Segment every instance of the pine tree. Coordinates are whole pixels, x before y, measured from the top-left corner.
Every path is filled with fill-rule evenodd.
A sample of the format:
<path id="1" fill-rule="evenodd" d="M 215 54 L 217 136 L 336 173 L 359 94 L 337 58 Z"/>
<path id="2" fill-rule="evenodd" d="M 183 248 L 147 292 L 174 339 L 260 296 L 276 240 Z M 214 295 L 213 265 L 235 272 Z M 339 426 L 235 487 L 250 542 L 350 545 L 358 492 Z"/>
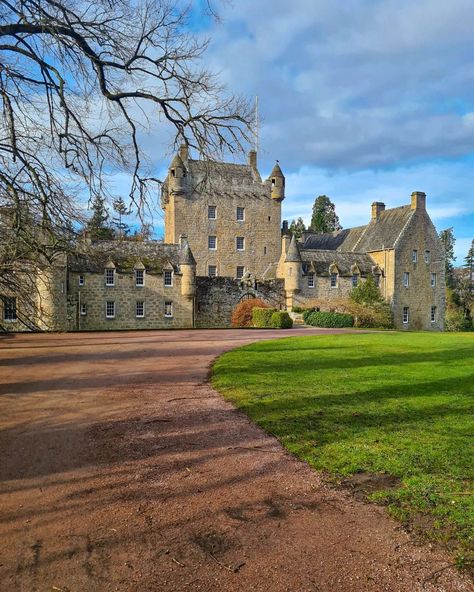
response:
<path id="1" fill-rule="evenodd" d="M 467 255 L 464 260 L 464 266 L 468 271 L 468 275 L 469 291 L 474 293 L 474 238 L 471 243 L 471 246 L 468 251 Z"/>
<path id="2" fill-rule="evenodd" d="M 87 228 L 92 239 L 101 240 L 110 240 L 114 238 L 114 234 L 113 229 L 108 226 L 109 214 L 108 214 L 105 202 L 105 198 L 98 195 L 96 195 L 93 200 L 90 208 L 93 214 L 87 224 Z"/>
<path id="3" fill-rule="evenodd" d="M 291 235 L 295 235 L 295 236 L 298 240 L 306 229 L 306 227 L 303 220 L 300 216 L 296 221 L 294 220 L 293 219 L 289 227 L 289 231 Z"/>
<path id="4" fill-rule="evenodd" d="M 454 275 L 453 275 L 455 255 L 454 254 L 454 250 L 455 238 L 453 232 L 453 228 L 451 227 L 440 232 L 439 236 L 443 244 L 444 249 L 445 253 L 445 262 L 446 284 L 452 288 L 454 284 Z"/>
<path id="5" fill-rule="evenodd" d="M 123 199 L 120 197 L 115 199 L 113 203 L 113 208 L 118 217 L 113 218 L 113 224 L 117 227 L 119 235 L 120 240 L 130 232 L 130 228 L 123 220 L 123 216 L 129 215 L 130 211 L 127 207 Z"/>
<path id="6" fill-rule="evenodd" d="M 320 233 L 326 233 L 341 230 L 342 226 L 341 226 L 335 210 L 335 206 L 331 201 L 329 197 L 325 195 L 321 195 L 316 198 L 313 206 L 310 230 Z"/>

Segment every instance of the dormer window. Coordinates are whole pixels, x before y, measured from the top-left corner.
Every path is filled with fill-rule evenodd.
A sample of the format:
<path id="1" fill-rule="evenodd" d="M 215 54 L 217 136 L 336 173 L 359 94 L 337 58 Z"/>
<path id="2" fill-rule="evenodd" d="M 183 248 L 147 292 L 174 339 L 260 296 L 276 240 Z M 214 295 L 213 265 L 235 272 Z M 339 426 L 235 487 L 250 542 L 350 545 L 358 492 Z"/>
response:
<path id="1" fill-rule="evenodd" d="M 333 272 L 330 275 L 330 286 L 331 288 L 335 288 L 337 287 L 338 275 L 337 273 Z"/>
<path id="2" fill-rule="evenodd" d="M 352 278 L 352 287 L 357 287 L 359 278 L 359 274 L 355 273 L 353 273 Z"/>
<path id="3" fill-rule="evenodd" d="M 314 288 L 315 286 L 315 274 L 313 273 L 309 273 L 308 276 L 308 288 Z"/>
<path id="4" fill-rule="evenodd" d="M 145 283 L 145 275 L 144 270 L 140 269 L 136 269 L 135 272 L 135 285 L 138 287 L 143 287 Z"/>
<path id="5" fill-rule="evenodd" d="M 165 270 L 164 273 L 164 286 L 167 287 L 172 287 L 173 285 L 173 272 L 170 270 Z"/>
<path id="6" fill-rule="evenodd" d="M 105 282 L 106 286 L 114 286 L 115 284 L 115 269 L 111 268 L 107 268 L 105 271 Z"/>

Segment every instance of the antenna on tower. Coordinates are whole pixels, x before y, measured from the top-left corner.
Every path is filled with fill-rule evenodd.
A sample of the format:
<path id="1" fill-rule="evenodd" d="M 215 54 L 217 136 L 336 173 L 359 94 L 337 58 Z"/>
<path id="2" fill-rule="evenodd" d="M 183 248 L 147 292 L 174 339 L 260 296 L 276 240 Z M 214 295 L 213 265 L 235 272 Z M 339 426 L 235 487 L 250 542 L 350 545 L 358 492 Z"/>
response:
<path id="1" fill-rule="evenodd" d="M 258 153 L 259 149 L 259 119 L 258 100 L 258 96 L 256 96 L 255 99 L 255 126 L 254 133 L 255 145 L 254 147 L 256 152 Z"/>

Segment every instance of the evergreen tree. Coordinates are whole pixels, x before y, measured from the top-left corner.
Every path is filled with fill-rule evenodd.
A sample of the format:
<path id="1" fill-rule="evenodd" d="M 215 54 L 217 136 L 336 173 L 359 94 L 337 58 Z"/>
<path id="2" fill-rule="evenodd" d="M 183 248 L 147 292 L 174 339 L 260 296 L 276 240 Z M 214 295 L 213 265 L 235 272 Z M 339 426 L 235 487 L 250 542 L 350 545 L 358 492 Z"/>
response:
<path id="1" fill-rule="evenodd" d="M 353 288 L 350 294 L 350 299 L 354 302 L 360 304 L 371 305 L 378 302 L 382 302 L 383 298 L 379 289 L 376 284 L 372 275 L 369 275 L 366 281 L 363 282 L 359 282 L 357 286 Z"/>
<path id="2" fill-rule="evenodd" d="M 113 208 L 117 216 L 113 220 L 114 224 L 118 230 L 119 236 L 120 240 L 130 232 L 130 228 L 123 220 L 123 216 L 130 214 L 130 210 L 127 207 L 123 199 L 120 197 L 115 199 L 113 203 Z"/>
<path id="3" fill-rule="evenodd" d="M 468 281 L 469 289 L 470 292 L 474 292 L 474 238 L 471 243 L 471 247 L 469 249 L 464 261 L 464 266 L 468 271 L 467 277 Z"/>
<path id="4" fill-rule="evenodd" d="M 446 284 L 451 287 L 454 285 L 454 277 L 453 273 L 455 256 L 454 255 L 454 250 L 455 238 L 453 232 L 453 228 L 451 227 L 440 232 L 439 236 L 443 244 L 444 249 L 445 253 L 445 262 Z"/>
<path id="5" fill-rule="evenodd" d="M 329 197 L 325 195 L 321 195 L 316 198 L 313 206 L 310 230 L 320 233 L 326 233 L 336 231 L 342 228 L 335 210 L 335 206 L 331 201 Z"/>
<path id="6" fill-rule="evenodd" d="M 114 230 L 108 226 L 109 215 L 106 206 L 104 197 L 96 195 L 93 200 L 90 208 L 93 214 L 87 224 L 87 228 L 92 239 L 101 240 L 110 240 L 114 238 Z"/>
<path id="7" fill-rule="evenodd" d="M 296 221 L 294 220 L 293 219 L 289 227 L 289 231 L 291 235 L 295 235 L 295 236 L 298 240 L 306 229 L 306 227 L 303 220 L 300 216 Z"/>

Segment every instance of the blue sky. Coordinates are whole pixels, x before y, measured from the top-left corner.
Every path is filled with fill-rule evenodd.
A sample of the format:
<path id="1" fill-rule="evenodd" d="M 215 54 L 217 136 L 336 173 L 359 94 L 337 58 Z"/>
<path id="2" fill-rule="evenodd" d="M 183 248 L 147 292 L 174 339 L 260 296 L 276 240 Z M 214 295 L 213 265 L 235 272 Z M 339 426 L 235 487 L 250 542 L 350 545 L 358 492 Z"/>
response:
<path id="1" fill-rule="evenodd" d="M 283 210 L 284 219 L 301 216 L 308 222 L 314 198 L 321 193 L 331 196 L 344 227 L 365 223 L 368 219 L 372 200 L 384 201 L 389 208 L 408 202 L 411 191 L 426 191 L 428 208 L 438 230 L 454 226 L 458 263 L 466 253 L 474 232 L 474 38 L 472 34 L 474 7 L 472 0 L 417 0 L 347 0 L 343 3 L 315 0 L 241 0 L 219 5 L 221 23 L 194 12 L 191 25 L 193 30 L 210 37 L 211 41 L 205 60 L 232 92 L 259 99 L 261 120 L 259 166 L 265 176 L 278 158 L 287 179 L 287 195 Z M 167 161 L 157 159 L 154 165 L 163 172 Z M 145 143 L 154 146 L 153 132 Z"/>

